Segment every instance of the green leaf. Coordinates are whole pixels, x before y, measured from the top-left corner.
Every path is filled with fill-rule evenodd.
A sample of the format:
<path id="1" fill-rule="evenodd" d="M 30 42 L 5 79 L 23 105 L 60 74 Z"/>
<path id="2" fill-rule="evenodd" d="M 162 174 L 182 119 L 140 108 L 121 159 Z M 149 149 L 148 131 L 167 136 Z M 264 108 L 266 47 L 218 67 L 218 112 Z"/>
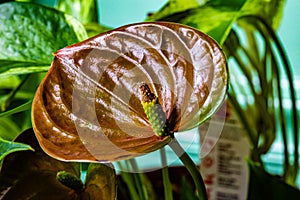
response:
<path id="1" fill-rule="evenodd" d="M 278 27 L 282 14 L 285 0 L 253 0 L 230 0 L 226 1 L 218 0 L 211 0 L 204 4 L 201 4 L 197 7 L 193 6 L 194 4 L 189 1 L 181 1 L 180 6 L 172 6 L 172 1 L 168 3 L 158 12 L 149 17 L 146 21 L 169 21 L 181 23 L 197 28 L 214 38 L 218 43 L 222 45 L 226 39 L 233 25 L 237 19 L 246 15 L 257 15 L 267 20 L 274 28 Z"/>
<path id="2" fill-rule="evenodd" d="M 18 76 L 12 76 L 8 77 L 2 78 L 0 80 L 0 95 L 8 93 L 7 92 L 7 90 L 12 89 L 18 86 L 21 80 L 20 79 Z M 1 64 L 1 60 L 0 62 Z M 1 91 L 2 90 L 4 91 Z"/>
<path id="3" fill-rule="evenodd" d="M 88 23 L 84 25 L 85 28 L 87 32 L 89 37 L 92 37 L 101 33 L 102 33 L 112 30 L 112 28 L 108 27 L 105 26 L 97 23 Z"/>
<path id="4" fill-rule="evenodd" d="M 30 100 L 25 103 L 19 106 L 5 112 L 0 113 L 0 117 L 4 117 L 17 113 L 25 111 L 30 109 L 31 108 L 32 100 Z"/>
<path id="5" fill-rule="evenodd" d="M 79 20 L 83 23 L 98 22 L 98 15 L 97 4 L 96 0 L 83 0 L 85 1 L 79 0 L 57 0 L 56 4 L 56 8 L 59 10 L 64 12 L 75 17 L 75 18 Z"/>
<path id="6" fill-rule="evenodd" d="M 1 117 L 0 120 L 0 137 L 5 140 L 11 140 L 15 139 L 15 138 L 20 132 L 21 131 L 19 127 L 16 123 L 16 122 L 11 119 L 12 118 L 6 117 Z"/>
<path id="7" fill-rule="evenodd" d="M 50 64 L 44 63 L 39 63 L 38 61 L 35 63 L 28 62 L 24 61 L 16 61 L 12 60 L 10 61 L 4 60 L 0 60 L 1 65 L 0 66 L 0 78 L 16 75 L 21 75 L 25 74 L 43 72 L 47 72 L 49 69 Z"/>
<path id="8" fill-rule="evenodd" d="M 270 199 L 274 200 L 291 199 L 300 199 L 300 192 L 298 189 L 291 186 L 287 184 L 281 180 L 277 177 L 269 174 L 265 171 L 260 166 L 255 164 L 254 162 L 248 161 L 248 164 L 250 172 L 250 176 L 248 192 L 248 200 L 261 200 Z"/>
<path id="9" fill-rule="evenodd" d="M 244 1 L 238 0 L 231 0 L 230 2 L 218 1 L 212 1 L 200 6 L 180 12 L 173 10 L 170 15 L 158 14 L 163 11 L 158 12 L 156 15 L 159 16 L 164 15 L 161 18 L 157 17 L 150 17 L 149 20 L 170 21 L 185 24 L 194 27 L 207 34 L 214 38 L 218 43 L 222 45 L 227 37 L 232 27 L 232 26 L 240 15 L 241 10 L 243 6 Z"/>
<path id="10" fill-rule="evenodd" d="M 195 0 L 169 0 L 158 12 L 154 13 L 148 17 L 147 21 L 154 21 L 158 20 L 167 16 L 169 16 L 175 13 L 182 12 L 192 8 L 198 7 L 199 5 L 199 1 Z"/>
<path id="11" fill-rule="evenodd" d="M 45 199 L 46 196 L 49 199 L 73 199 L 66 197 L 73 195 L 72 190 L 66 187 L 58 181 L 56 179 L 56 172 L 64 170 L 79 176 L 79 164 L 61 162 L 50 157 L 43 152 L 35 137 L 32 129 L 23 132 L 16 140 L 16 142 L 25 143 L 31 146 L 35 151 L 21 151 L 10 154 L 4 158 L 2 168 L 0 175 L 0 191 L 2 199 L 26 199 L 33 196 L 37 199 Z"/>
<path id="12" fill-rule="evenodd" d="M 0 77 L 16 74 L 33 73 L 35 72 L 46 71 L 52 62 L 54 52 L 66 46 L 70 45 L 87 38 L 87 35 L 82 24 L 72 17 L 56 10 L 51 8 L 36 4 L 21 2 L 8 2 L 0 5 L 0 58 Z"/>
<path id="13" fill-rule="evenodd" d="M 186 24 L 198 29 L 209 35 L 215 39 L 218 43 L 222 45 L 226 39 L 234 23 L 239 16 L 239 11 L 241 7 L 216 6 L 208 5 L 191 10 L 188 15 L 180 20 L 180 23 Z"/>
<path id="14" fill-rule="evenodd" d="M 15 142 L 4 140 L 1 137 L 0 140 L 0 160 L 1 160 L 7 155 L 13 152 L 20 151 L 29 150 L 33 150 L 30 146 L 30 145 L 20 143 L 16 142 Z"/>
<path id="15" fill-rule="evenodd" d="M 263 19 L 271 26 L 276 30 L 278 27 L 280 23 L 283 13 L 284 7 L 286 0 L 247 0 L 244 5 L 243 7 L 241 16 L 250 15 L 254 15 L 259 17 Z"/>

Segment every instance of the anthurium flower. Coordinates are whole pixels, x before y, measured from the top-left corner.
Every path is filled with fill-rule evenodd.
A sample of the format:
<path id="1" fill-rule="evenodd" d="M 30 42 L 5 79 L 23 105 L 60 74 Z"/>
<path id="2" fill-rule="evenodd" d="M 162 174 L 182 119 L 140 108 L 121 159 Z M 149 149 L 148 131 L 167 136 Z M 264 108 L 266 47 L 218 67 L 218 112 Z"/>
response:
<path id="1" fill-rule="evenodd" d="M 34 98 L 32 115 L 34 131 L 42 148 L 50 155 L 62 160 L 107 162 L 135 157 L 158 149 L 170 142 L 174 133 L 194 128 L 210 117 L 220 106 L 226 93 L 228 77 L 226 60 L 222 51 L 216 42 L 204 33 L 185 25 L 163 22 L 150 22 L 127 25 L 113 30 L 60 50 L 56 52 L 51 68 L 38 89 Z M 152 95 L 150 108 L 154 111 L 154 115 L 147 115 L 144 90 L 140 89 L 147 85 L 147 90 Z M 167 125 L 166 132 L 160 133 L 153 127 L 153 123 L 162 127 Z M 162 123 L 156 123 L 158 118 Z"/>

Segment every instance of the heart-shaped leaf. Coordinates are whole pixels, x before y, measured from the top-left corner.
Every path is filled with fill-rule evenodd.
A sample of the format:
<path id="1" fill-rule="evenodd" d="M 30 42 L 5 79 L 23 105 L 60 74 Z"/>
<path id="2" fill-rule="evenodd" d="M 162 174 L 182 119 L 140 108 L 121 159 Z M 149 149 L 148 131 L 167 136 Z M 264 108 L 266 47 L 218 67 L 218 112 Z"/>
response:
<path id="1" fill-rule="evenodd" d="M 171 140 L 170 136 L 160 137 L 155 134 L 141 104 L 141 95 L 138 90 L 142 84 L 146 83 L 158 99 L 166 116 L 166 122 L 169 126 L 168 130 L 172 133 L 190 129 L 199 125 L 213 114 L 223 101 L 227 88 L 227 67 L 224 54 L 214 40 L 197 30 L 187 26 L 173 23 L 157 22 L 153 23 L 143 23 L 128 25 L 97 36 L 77 44 L 59 50 L 56 54 L 50 70 L 41 84 L 35 96 L 33 104 L 33 122 L 36 135 L 43 149 L 49 154 L 59 159 L 66 160 L 111 161 L 129 158 L 159 149 Z"/>
<path id="2" fill-rule="evenodd" d="M 0 175 L 0 199 L 4 200 L 9 199 L 59 199 L 63 200 L 86 199 L 115 199 L 116 195 L 116 175 L 112 165 L 107 165 L 98 163 L 90 164 L 86 173 L 86 181 L 84 185 L 80 180 L 80 163 L 62 162 L 54 159 L 43 152 L 40 147 L 35 137 L 32 129 L 29 129 L 22 133 L 17 139 L 18 142 L 26 143 L 33 147 L 35 151 L 26 151 L 13 153 L 5 157 Z M 62 172 L 70 176 L 64 176 L 64 181 L 57 178 L 57 175 Z M 81 183 L 81 188 L 71 187 L 74 186 L 74 178 Z"/>

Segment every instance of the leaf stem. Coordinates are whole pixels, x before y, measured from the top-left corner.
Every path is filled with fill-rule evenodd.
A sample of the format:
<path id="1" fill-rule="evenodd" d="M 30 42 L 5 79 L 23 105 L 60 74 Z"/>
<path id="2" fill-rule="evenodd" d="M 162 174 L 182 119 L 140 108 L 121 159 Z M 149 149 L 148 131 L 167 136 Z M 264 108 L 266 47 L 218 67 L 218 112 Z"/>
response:
<path id="1" fill-rule="evenodd" d="M 290 92 L 290 96 L 292 103 L 291 114 L 292 131 L 294 138 L 293 137 L 294 143 L 294 159 L 292 177 L 292 182 L 295 183 L 297 176 L 299 172 L 298 167 L 299 169 L 299 136 L 298 134 L 299 126 L 298 122 L 299 120 L 296 103 L 296 96 L 292 73 L 292 67 L 289 60 L 287 55 L 281 42 L 272 28 L 265 20 L 257 16 L 250 15 L 244 17 L 252 18 L 254 23 L 257 23 L 257 27 L 261 29 L 261 25 L 260 27 L 258 23 L 261 23 L 266 30 L 266 31 L 261 30 L 261 32 L 264 36 L 265 37 L 269 37 L 273 40 L 275 48 L 277 49 L 279 56 L 282 60 L 282 65 L 287 77 Z M 289 169 L 285 167 L 284 177 L 288 173 Z M 288 143 L 284 144 L 285 147 L 285 151 L 288 151 L 287 144 Z M 286 154 L 285 156 L 285 160 L 289 159 Z"/>
<path id="2" fill-rule="evenodd" d="M 293 86 L 292 68 L 287 55 L 280 41 L 273 30 L 265 21 L 261 19 L 260 22 L 262 22 L 273 40 L 283 62 L 284 69 L 285 69 L 288 80 L 288 82 L 291 93 L 290 92 L 292 103 L 292 114 L 294 143 L 294 160 L 293 166 L 294 168 L 293 181 L 294 183 L 297 178 L 299 165 L 299 140 L 298 131 L 299 127 L 298 122 L 298 117 L 296 105 L 296 97 L 294 85 Z"/>
<path id="3" fill-rule="evenodd" d="M 208 199 L 206 191 L 206 188 L 199 170 L 193 161 L 189 156 L 184 150 L 175 138 L 173 138 L 169 145 L 171 148 L 176 154 L 187 169 L 192 177 L 194 181 L 198 194 L 198 196 L 199 200 L 206 200 Z"/>

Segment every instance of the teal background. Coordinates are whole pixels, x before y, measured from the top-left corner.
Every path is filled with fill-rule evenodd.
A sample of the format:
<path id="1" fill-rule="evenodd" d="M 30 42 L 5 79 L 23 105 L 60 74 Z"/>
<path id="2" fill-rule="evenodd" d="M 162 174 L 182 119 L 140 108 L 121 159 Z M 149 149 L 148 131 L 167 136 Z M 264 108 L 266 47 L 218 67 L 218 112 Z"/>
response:
<path id="1" fill-rule="evenodd" d="M 139 22 L 144 21 L 144 20 L 149 12 L 153 12 L 158 10 L 168 1 L 166 0 L 98 0 L 98 2 L 100 6 L 100 22 L 104 24 L 112 27 L 116 27 L 130 23 Z"/>
<path id="2" fill-rule="evenodd" d="M 287 0 L 281 24 L 279 28 L 278 33 L 285 47 L 293 67 L 294 75 L 297 82 L 296 84 L 298 91 L 298 100 L 299 98 L 299 92 L 300 84 L 299 86 L 300 76 L 300 64 L 299 60 L 300 56 L 300 1 L 298 0 Z M 298 107 L 300 107 L 299 104 L 298 102 Z"/>

